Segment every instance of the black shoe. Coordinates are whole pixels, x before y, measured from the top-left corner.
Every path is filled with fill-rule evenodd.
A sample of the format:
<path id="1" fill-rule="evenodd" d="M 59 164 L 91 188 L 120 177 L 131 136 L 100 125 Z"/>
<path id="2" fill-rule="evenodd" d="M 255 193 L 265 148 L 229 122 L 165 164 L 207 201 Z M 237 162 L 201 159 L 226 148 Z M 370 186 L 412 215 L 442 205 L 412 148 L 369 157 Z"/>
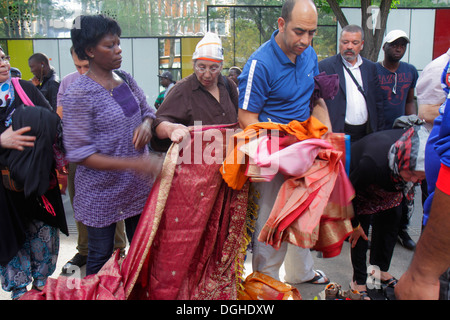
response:
<path id="1" fill-rule="evenodd" d="M 87 256 L 82 255 L 78 253 L 74 256 L 74 257 L 65 264 L 62 269 L 62 273 L 66 274 L 75 272 L 75 268 L 73 267 L 77 267 L 80 268 L 86 264 L 87 260 Z"/>
<path id="2" fill-rule="evenodd" d="M 411 250 L 415 250 L 416 244 L 411 238 L 407 232 L 406 230 L 400 230 L 399 232 L 398 239 L 401 245 L 407 249 Z"/>

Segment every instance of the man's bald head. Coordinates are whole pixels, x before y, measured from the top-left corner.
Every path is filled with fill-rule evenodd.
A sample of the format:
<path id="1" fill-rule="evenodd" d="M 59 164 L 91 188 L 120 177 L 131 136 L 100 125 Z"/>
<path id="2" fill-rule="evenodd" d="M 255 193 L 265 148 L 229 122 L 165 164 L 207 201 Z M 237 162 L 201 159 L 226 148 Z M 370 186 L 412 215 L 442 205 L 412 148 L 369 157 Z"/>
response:
<path id="1" fill-rule="evenodd" d="M 281 16 L 287 24 L 291 19 L 292 12 L 297 4 L 299 5 L 298 10 L 309 12 L 314 11 L 316 15 L 317 14 L 317 10 L 315 5 L 313 1 L 311 0 L 288 0 L 283 4 L 282 9 Z"/>

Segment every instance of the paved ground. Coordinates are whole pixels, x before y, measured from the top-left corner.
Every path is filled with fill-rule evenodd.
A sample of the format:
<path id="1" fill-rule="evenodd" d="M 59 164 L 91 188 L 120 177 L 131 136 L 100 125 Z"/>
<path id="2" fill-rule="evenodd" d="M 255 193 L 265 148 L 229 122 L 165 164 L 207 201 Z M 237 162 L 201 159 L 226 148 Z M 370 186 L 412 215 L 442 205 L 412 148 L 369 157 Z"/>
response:
<path id="1" fill-rule="evenodd" d="M 331 281 L 336 282 L 342 285 L 343 289 L 347 290 L 351 280 L 352 272 L 350 256 L 349 244 L 345 241 L 341 254 L 335 258 L 325 259 L 317 257 L 317 252 L 313 253 L 315 261 L 315 268 L 324 271 Z M 62 267 L 76 252 L 77 232 L 73 217 L 73 213 L 67 196 L 63 196 L 64 203 L 66 208 L 66 215 L 70 233 L 69 238 L 61 233 L 60 240 L 60 250 L 56 270 L 52 277 L 56 277 L 60 274 Z M 408 267 L 414 253 L 397 244 L 392 261 L 390 271 L 395 277 L 399 278 Z M 412 217 L 409 229 L 410 236 L 417 242 L 420 235 L 422 212 L 422 207 L 420 201 L 421 198 L 420 187 L 417 191 L 415 211 Z M 325 285 L 301 284 L 296 286 L 304 300 L 312 300 L 324 289 Z M 10 294 L 0 289 L 0 300 L 10 300 Z M 245 271 L 247 275 L 252 272 L 250 259 L 247 259 L 245 266 Z M 375 298 L 384 298 L 373 292 Z M 281 278 L 283 279 L 284 270 L 281 270 Z M 84 268 L 81 271 L 83 277 Z"/>

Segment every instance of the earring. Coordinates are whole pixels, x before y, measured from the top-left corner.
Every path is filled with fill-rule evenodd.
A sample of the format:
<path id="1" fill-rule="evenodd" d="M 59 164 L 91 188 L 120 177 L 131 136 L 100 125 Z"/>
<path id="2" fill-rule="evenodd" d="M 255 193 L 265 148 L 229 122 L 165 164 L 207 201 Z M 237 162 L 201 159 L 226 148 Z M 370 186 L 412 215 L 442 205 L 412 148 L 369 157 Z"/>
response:
<path id="1" fill-rule="evenodd" d="M 92 55 L 91 57 L 93 60 L 94 56 L 94 55 Z"/>

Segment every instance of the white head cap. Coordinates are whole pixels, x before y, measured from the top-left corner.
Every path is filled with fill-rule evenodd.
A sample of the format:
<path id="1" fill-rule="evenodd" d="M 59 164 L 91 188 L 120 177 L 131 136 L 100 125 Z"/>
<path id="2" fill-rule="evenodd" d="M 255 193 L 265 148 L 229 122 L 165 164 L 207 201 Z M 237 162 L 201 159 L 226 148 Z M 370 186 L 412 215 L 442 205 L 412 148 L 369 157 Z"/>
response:
<path id="1" fill-rule="evenodd" d="M 221 63 L 224 60 L 222 44 L 221 40 L 217 34 L 211 32 L 207 32 L 201 41 L 197 45 L 194 53 L 192 59 L 195 60 L 199 59 L 203 60 L 207 60 Z"/>
<path id="2" fill-rule="evenodd" d="M 400 30 L 393 30 L 386 35 L 383 41 L 383 45 L 385 43 L 391 43 L 400 38 L 404 38 L 408 44 L 410 41 L 407 35 L 404 31 Z"/>

